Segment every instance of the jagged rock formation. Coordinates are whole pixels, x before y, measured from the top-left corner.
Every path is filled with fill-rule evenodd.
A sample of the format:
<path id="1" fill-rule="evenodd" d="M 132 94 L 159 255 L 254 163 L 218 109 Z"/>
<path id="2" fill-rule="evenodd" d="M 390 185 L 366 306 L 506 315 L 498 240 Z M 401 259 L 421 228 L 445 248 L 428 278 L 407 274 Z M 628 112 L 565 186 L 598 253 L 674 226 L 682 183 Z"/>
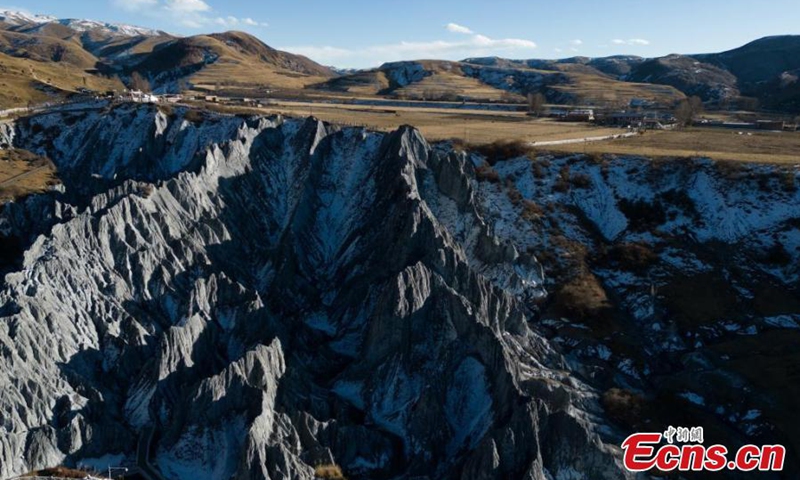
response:
<path id="1" fill-rule="evenodd" d="M 476 186 L 477 207 L 498 236 L 515 244 L 519 250 L 535 252 L 547 271 L 546 285 L 551 294 L 540 319 L 543 333 L 596 388 L 604 391 L 603 402 L 607 414 L 627 432 L 660 430 L 676 423 L 705 426 L 707 444 L 719 443 L 734 449 L 746 444 L 784 444 L 791 453 L 800 447 L 794 406 L 799 398 L 794 379 L 800 330 L 800 167 L 689 159 L 656 160 L 628 157 L 538 154 L 534 158 L 490 159 L 498 182 L 480 181 Z M 769 478 L 793 478 L 800 466 L 790 459 L 783 473 L 775 473 Z M 726 478 L 750 478 L 748 473 L 726 472 Z"/>
<path id="2" fill-rule="evenodd" d="M 151 107 L 120 106 L 108 111 L 60 112 L 22 120 L 9 138 L 18 146 L 49 156 L 58 165 L 63 189 L 4 206 L 0 220 L 3 238 L 17 240 L 25 253 L 0 266 L 6 272 L 0 292 L 0 478 L 60 463 L 81 464 L 109 455 L 122 455 L 133 461 L 139 434 L 155 429 L 155 462 L 167 478 L 311 479 L 318 462 L 336 462 L 352 478 L 623 478 L 614 450 L 597 436 L 602 421 L 596 393 L 537 330 L 537 305 L 546 297 L 542 267 L 532 254 L 497 236 L 477 195 L 473 164 L 467 155 L 428 145 L 415 129 L 406 127 L 390 135 L 327 125 L 317 121 L 210 116 L 196 125 L 179 112 L 169 117 Z"/>
<path id="3" fill-rule="evenodd" d="M 499 160 L 456 151 L 448 144 L 430 145 L 410 126 L 389 134 L 340 128 L 313 120 L 164 113 L 151 106 L 121 106 L 42 114 L 0 130 L 4 141 L 53 159 L 64 184 L 56 190 L 5 205 L 0 215 L 0 386 L 0 478 L 47 466 L 135 462 L 137 441 L 153 432 L 152 458 L 166 478 L 313 478 L 318 463 L 339 463 L 350 478 L 624 478 L 614 445 L 632 431 L 655 431 L 678 422 L 707 427 L 707 444 L 786 444 L 789 475 L 797 472 L 796 390 L 792 368 L 800 335 L 800 230 L 798 168 L 676 160 L 543 155 Z"/>

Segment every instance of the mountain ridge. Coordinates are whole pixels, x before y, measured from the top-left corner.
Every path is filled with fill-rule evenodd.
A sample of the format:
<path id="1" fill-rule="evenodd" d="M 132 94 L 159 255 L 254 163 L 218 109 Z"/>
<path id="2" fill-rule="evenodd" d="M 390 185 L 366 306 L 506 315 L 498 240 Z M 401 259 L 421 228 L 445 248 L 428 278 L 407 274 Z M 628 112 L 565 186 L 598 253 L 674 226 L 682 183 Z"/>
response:
<path id="1" fill-rule="evenodd" d="M 484 64 L 503 63 L 510 65 L 522 65 L 551 70 L 556 70 L 564 65 L 573 63 L 584 64 L 619 79 L 673 86 L 687 95 L 698 95 L 705 101 L 716 102 L 731 100 L 741 95 L 752 97 L 763 101 L 766 107 L 780 109 L 785 102 L 791 110 L 800 100 L 791 89 L 799 89 L 794 83 L 788 88 L 785 84 L 776 93 L 775 88 L 783 74 L 792 72 L 800 68 L 800 35 L 775 35 L 756 39 L 740 47 L 718 53 L 694 54 L 672 54 L 660 57 L 648 58 L 625 55 L 592 58 L 581 57 L 553 60 L 515 60 L 493 57 L 466 59 L 465 62 L 475 62 Z"/>
<path id="2" fill-rule="evenodd" d="M 330 68 L 322 66 L 304 57 L 273 49 L 249 33 L 235 31 L 185 37 L 177 37 L 158 30 L 113 23 L 39 16 L 2 10 L 0 14 L 0 53 L 34 62 L 63 66 L 75 77 L 99 78 L 110 87 L 109 79 L 119 78 L 130 87 L 132 74 L 136 73 L 145 78 L 153 90 L 160 92 L 176 92 L 186 85 L 200 85 L 207 90 L 217 90 L 220 85 L 257 92 L 271 88 L 303 89 L 307 84 L 319 82 L 336 75 Z M 31 75 L 31 82 L 12 97 L 19 99 L 16 106 L 24 105 L 27 98 L 42 98 L 36 78 Z M 69 96 L 82 87 L 91 87 L 94 81 L 81 85 L 70 85 L 66 90 L 54 79 L 53 97 Z"/>
<path id="3" fill-rule="evenodd" d="M 309 88 L 319 91 L 407 98 L 457 99 L 522 102 L 528 93 L 544 93 L 550 102 L 624 106 L 635 101 L 671 108 L 684 96 L 698 96 L 712 105 L 727 105 L 754 99 L 760 101 L 765 108 L 791 110 L 800 103 L 799 87 L 793 73 L 800 68 L 800 36 L 784 35 L 765 37 L 726 52 L 703 54 L 675 54 L 653 58 L 626 55 L 592 58 L 579 56 L 554 60 L 529 59 L 519 60 L 496 57 L 467 58 L 459 62 L 439 60 L 410 60 L 386 63 L 378 68 L 343 72 L 319 64 L 305 57 L 274 49 L 250 34 L 235 31 L 179 37 L 158 30 L 113 23 L 39 16 L 3 10 L 0 15 L 0 32 L 4 32 L 5 40 L 0 39 L 2 52 L 12 56 L 30 56 L 33 60 L 59 62 L 65 53 L 80 69 L 93 74 L 119 76 L 128 84 L 134 71 L 143 74 L 157 92 L 176 92 L 190 84 L 208 92 L 227 90 L 247 96 L 260 96 L 271 89 L 285 89 L 297 92 Z M 95 68 L 89 68 L 93 59 L 76 48 L 80 48 L 96 58 Z M 417 69 L 414 78 L 402 78 L 412 72 L 408 68 Z"/>

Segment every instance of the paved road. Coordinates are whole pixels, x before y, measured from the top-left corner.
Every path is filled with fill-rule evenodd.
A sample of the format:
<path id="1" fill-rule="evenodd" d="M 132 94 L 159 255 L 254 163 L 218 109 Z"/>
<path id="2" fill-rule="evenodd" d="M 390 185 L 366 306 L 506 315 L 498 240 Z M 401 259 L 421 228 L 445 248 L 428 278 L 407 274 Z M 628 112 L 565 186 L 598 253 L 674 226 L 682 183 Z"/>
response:
<path id="1" fill-rule="evenodd" d="M 559 140 L 538 142 L 532 142 L 531 145 L 536 146 L 548 146 L 572 144 L 594 142 L 616 139 L 627 138 L 638 135 L 636 132 L 627 132 L 629 133 L 611 135 L 590 137 L 586 137 L 574 139 Z"/>

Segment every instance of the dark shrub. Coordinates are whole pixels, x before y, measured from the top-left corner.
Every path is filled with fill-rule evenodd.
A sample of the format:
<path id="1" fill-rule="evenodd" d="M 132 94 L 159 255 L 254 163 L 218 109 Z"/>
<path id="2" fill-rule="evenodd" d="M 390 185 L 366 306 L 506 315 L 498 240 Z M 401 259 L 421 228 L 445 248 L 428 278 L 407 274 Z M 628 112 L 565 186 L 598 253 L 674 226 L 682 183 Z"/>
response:
<path id="1" fill-rule="evenodd" d="M 777 266 L 785 266 L 792 262 L 792 257 L 782 244 L 776 242 L 773 246 L 768 249 L 763 259 L 765 263 Z"/>
<path id="2" fill-rule="evenodd" d="M 528 143 L 521 141 L 504 141 L 500 140 L 487 144 L 479 145 L 473 148 L 475 151 L 485 157 L 486 160 L 491 166 L 501 161 L 528 155 L 532 151 L 532 147 Z"/>
<path id="3" fill-rule="evenodd" d="M 481 182 L 487 181 L 491 183 L 500 183 L 500 177 L 496 170 L 492 166 L 488 165 L 482 165 L 475 168 L 475 173 L 476 179 Z"/>
<path id="4" fill-rule="evenodd" d="M 579 320 L 593 318 L 611 309 L 606 292 L 596 277 L 589 272 L 582 272 L 582 274 L 567 283 L 555 293 L 553 307 L 558 314 Z"/>
<path id="5" fill-rule="evenodd" d="M 700 217 L 696 207 L 695 203 L 685 190 L 674 189 L 663 193 L 659 196 L 664 202 L 673 206 L 679 209 L 686 215 L 696 219 Z"/>
<path id="6" fill-rule="evenodd" d="M 202 123 L 205 119 L 204 113 L 198 110 L 187 110 L 184 115 L 184 118 L 188 121 L 194 124 L 198 124 Z"/>
<path id="7" fill-rule="evenodd" d="M 530 221 L 536 220 L 540 218 L 544 215 L 544 211 L 539 205 L 532 201 L 527 199 L 522 201 L 522 211 L 521 215 L 523 219 Z"/>
<path id="8" fill-rule="evenodd" d="M 646 408 L 646 401 L 644 397 L 640 395 L 630 391 L 617 388 L 612 388 L 604 393 L 602 399 L 603 406 L 610 418 L 619 424 L 628 428 L 634 428 L 642 422 L 644 412 Z"/>
<path id="9" fill-rule="evenodd" d="M 624 199 L 619 202 L 619 208 L 629 221 L 629 228 L 634 231 L 643 232 L 652 230 L 665 223 L 667 219 L 667 214 L 661 202 L 657 200 L 653 203 L 649 203 L 643 200 L 630 200 Z"/>
<path id="10" fill-rule="evenodd" d="M 581 173 L 571 175 L 570 180 L 571 185 L 576 188 L 581 189 L 588 189 L 591 185 L 591 181 L 589 175 Z"/>
<path id="11" fill-rule="evenodd" d="M 658 256 L 646 245 L 638 243 L 622 243 L 613 246 L 608 253 L 608 259 L 615 264 L 622 270 L 638 272 L 646 269 L 652 265 L 658 260 Z"/>
<path id="12" fill-rule="evenodd" d="M 559 172 L 559 176 L 553 188 L 555 191 L 563 193 L 569 191 L 571 183 L 570 178 L 571 180 L 570 166 L 566 165 L 561 168 Z"/>
<path id="13" fill-rule="evenodd" d="M 797 183 L 796 176 L 794 171 L 788 171 L 784 172 L 781 178 L 784 189 L 789 193 L 793 193 L 797 191 Z"/>

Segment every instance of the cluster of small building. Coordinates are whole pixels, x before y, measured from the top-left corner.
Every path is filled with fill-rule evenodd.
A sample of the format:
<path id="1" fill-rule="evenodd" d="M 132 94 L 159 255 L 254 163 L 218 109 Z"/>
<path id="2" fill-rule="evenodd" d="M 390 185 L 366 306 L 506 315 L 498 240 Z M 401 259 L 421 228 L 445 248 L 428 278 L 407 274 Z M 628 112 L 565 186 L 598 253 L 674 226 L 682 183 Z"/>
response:
<path id="1" fill-rule="evenodd" d="M 677 120 L 675 116 L 668 112 L 659 112 L 655 111 L 647 112 L 632 112 L 625 111 L 621 112 L 613 112 L 600 115 L 596 118 L 596 122 L 603 125 L 644 129 L 658 129 L 658 130 L 674 128 L 677 124 Z"/>
<path id="2" fill-rule="evenodd" d="M 126 90 L 122 92 L 114 91 L 109 91 L 104 94 L 96 96 L 96 98 L 128 102 L 158 104 L 172 104 L 179 103 L 183 101 L 196 101 L 201 102 L 254 107 L 263 107 L 263 101 L 257 99 L 241 97 L 223 97 L 215 95 L 192 95 L 170 94 L 156 94 L 144 92 L 137 90 Z"/>
<path id="3" fill-rule="evenodd" d="M 196 95 L 188 97 L 189 100 L 202 101 L 210 103 L 223 103 L 235 105 L 258 107 L 264 106 L 260 100 L 246 97 L 222 97 L 215 95 Z M 268 90 L 267 93 L 271 93 Z"/>
<path id="4" fill-rule="evenodd" d="M 121 93 L 116 91 L 108 91 L 103 95 L 97 98 L 102 98 L 122 101 L 126 101 L 138 103 L 150 103 L 154 104 L 165 103 L 178 103 L 185 98 L 179 94 L 164 94 L 158 95 L 137 90 L 126 90 Z"/>
<path id="5" fill-rule="evenodd" d="M 758 119 L 760 120 L 737 122 L 727 122 L 711 120 L 702 120 L 698 123 L 704 126 L 746 130 L 787 131 L 798 131 L 798 125 L 780 120 L 764 119 Z"/>
<path id="6" fill-rule="evenodd" d="M 598 111 L 587 108 L 565 109 L 554 108 L 549 111 L 549 117 L 566 122 L 588 122 L 600 125 L 642 130 L 660 130 L 676 128 L 678 122 L 675 116 L 669 112 L 655 110 L 649 111 L 632 111 L 628 110 L 618 111 Z M 727 128 L 745 130 L 788 131 L 798 131 L 798 125 L 780 120 L 768 119 L 756 119 L 749 121 L 734 122 L 704 119 L 693 122 L 699 126 Z"/>
<path id="7" fill-rule="evenodd" d="M 604 111 L 595 111 L 594 109 L 582 108 L 569 110 L 563 109 L 550 109 L 549 116 L 558 120 L 568 122 L 592 122 L 601 125 L 622 127 L 644 129 L 664 129 L 673 128 L 677 122 L 676 118 L 671 113 L 655 112 L 623 111 L 612 112 Z"/>

